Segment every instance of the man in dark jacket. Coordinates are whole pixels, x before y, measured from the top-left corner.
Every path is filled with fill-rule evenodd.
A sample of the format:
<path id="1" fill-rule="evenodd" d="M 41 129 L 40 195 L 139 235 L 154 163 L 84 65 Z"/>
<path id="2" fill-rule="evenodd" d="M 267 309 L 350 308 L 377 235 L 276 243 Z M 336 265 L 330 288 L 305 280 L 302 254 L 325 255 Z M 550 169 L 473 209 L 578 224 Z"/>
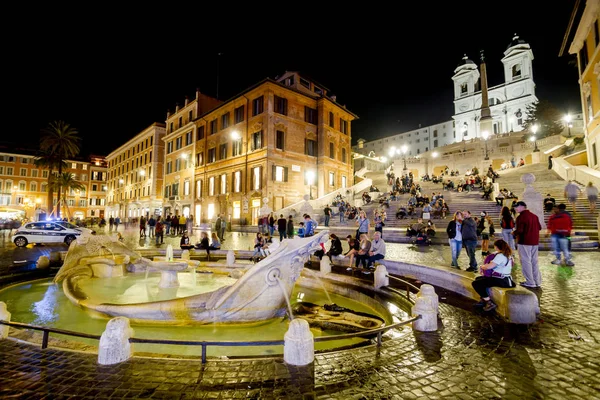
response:
<path id="1" fill-rule="evenodd" d="M 278 231 L 280 239 L 280 243 L 281 242 L 287 237 L 286 229 L 287 231 L 287 221 L 281 213 L 280 216 L 278 220 L 277 221 Z"/>
<path id="2" fill-rule="evenodd" d="M 478 241 L 477 236 L 477 225 L 471 216 L 470 211 L 463 211 L 462 232 L 461 230 L 462 236 L 463 244 L 469 257 L 469 266 L 465 271 L 472 272 L 477 272 L 477 261 L 475 257 L 476 250 Z"/>
<path id="3" fill-rule="evenodd" d="M 526 202 L 518 201 L 515 205 L 515 209 L 519 214 L 516 220 L 516 228 L 513 234 L 518 245 L 519 258 L 521 262 L 522 273 L 526 280 L 520 283 L 523 287 L 536 288 L 541 287 L 541 275 L 538 264 L 539 233 L 541 226 L 538 216 L 530 212 L 527 208 Z"/>
<path id="4" fill-rule="evenodd" d="M 294 223 L 292 215 L 289 215 L 287 222 L 287 229 L 286 234 L 287 238 L 292 239 L 294 236 Z"/>

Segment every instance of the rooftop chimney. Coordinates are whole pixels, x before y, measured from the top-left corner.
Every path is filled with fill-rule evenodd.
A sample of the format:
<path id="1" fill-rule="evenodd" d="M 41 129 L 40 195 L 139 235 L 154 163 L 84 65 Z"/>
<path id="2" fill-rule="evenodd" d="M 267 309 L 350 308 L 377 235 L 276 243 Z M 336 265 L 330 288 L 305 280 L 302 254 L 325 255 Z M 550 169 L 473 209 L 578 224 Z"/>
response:
<path id="1" fill-rule="evenodd" d="M 185 99 L 184 106 L 187 106 L 189 101 L 189 98 L 186 94 Z"/>

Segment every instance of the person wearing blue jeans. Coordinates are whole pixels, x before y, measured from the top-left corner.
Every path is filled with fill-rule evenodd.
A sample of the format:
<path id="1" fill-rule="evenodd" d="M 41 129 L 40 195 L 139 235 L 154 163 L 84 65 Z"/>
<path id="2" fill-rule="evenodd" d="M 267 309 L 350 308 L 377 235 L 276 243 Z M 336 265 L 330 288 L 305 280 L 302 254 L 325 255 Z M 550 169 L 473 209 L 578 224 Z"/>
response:
<path id="1" fill-rule="evenodd" d="M 377 230 L 373 235 L 373 239 L 370 249 L 368 253 L 367 264 L 367 268 L 371 267 L 374 262 L 382 259 L 385 257 L 386 249 L 385 242 L 381 237 L 381 233 Z"/>
<path id="2" fill-rule="evenodd" d="M 478 272 L 477 265 L 477 261 L 475 257 L 475 254 L 478 242 L 477 237 L 477 225 L 471 216 L 470 211 L 466 210 L 462 212 L 463 218 L 461 229 L 463 245 L 465 248 L 469 257 L 469 266 L 465 271 L 472 272 Z"/>
<path id="3" fill-rule="evenodd" d="M 344 223 L 345 221 L 345 207 L 343 204 L 339 206 L 339 220 L 340 224 Z"/>
<path id="4" fill-rule="evenodd" d="M 452 259 L 451 266 L 460 269 L 458 263 L 458 258 L 460 254 L 462 247 L 463 243 L 462 234 L 462 225 L 463 215 L 461 211 L 457 211 L 454 213 L 454 217 L 452 221 L 450 221 L 446 230 L 449 238 L 449 243 L 451 251 Z"/>

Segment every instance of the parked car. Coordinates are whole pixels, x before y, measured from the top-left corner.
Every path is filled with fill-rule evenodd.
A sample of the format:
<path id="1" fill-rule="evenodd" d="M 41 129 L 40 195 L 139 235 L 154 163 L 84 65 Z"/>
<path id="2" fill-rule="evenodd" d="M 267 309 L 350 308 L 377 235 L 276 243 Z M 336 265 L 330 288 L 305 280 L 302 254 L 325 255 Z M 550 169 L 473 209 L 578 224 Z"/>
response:
<path id="1" fill-rule="evenodd" d="M 96 231 L 92 229 L 82 226 L 75 225 L 69 222 L 65 221 L 53 221 L 56 223 L 66 228 L 71 229 L 78 230 L 84 233 L 89 234 L 96 234 Z"/>
<path id="2" fill-rule="evenodd" d="M 37 244 L 56 243 L 64 243 L 68 246 L 79 236 L 86 233 L 81 232 L 81 228 L 75 229 L 63 226 L 57 222 L 43 221 L 38 222 L 30 222 L 17 229 L 12 238 L 13 243 L 19 247 L 24 247 L 31 243 Z"/>

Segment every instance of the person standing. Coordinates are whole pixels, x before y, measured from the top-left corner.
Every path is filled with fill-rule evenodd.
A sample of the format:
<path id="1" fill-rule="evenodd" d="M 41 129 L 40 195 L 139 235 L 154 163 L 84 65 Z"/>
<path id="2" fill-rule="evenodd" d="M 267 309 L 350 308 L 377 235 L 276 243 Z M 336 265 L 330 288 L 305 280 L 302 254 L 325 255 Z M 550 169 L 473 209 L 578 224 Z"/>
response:
<path id="1" fill-rule="evenodd" d="M 370 222 L 366 215 L 365 211 L 361 210 L 357 219 L 356 222 L 358 226 L 356 233 L 356 239 L 360 241 L 361 234 L 366 234 L 368 238 L 369 226 Z"/>
<path id="2" fill-rule="evenodd" d="M 339 220 L 340 224 L 344 224 L 345 222 L 345 212 L 346 210 L 345 203 L 343 200 L 338 207 L 339 213 Z"/>
<path id="3" fill-rule="evenodd" d="M 277 221 L 279 237 L 280 237 L 280 242 L 282 242 L 287 236 L 287 220 L 284 218 L 283 214 L 280 214 L 280 218 Z"/>
<path id="4" fill-rule="evenodd" d="M 221 226 L 220 239 L 222 243 L 225 239 L 224 237 L 226 230 L 227 226 L 227 222 L 224 214 L 222 214 L 222 221 Z"/>
<path id="5" fill-rule="evenodd" d="M 151 215 L 149 219 L 147 224 L 148 226 L 148 234 L 149 238 L 153 238 L 155 236 L 155 232 L 156 220 L 155 221 L 154 216 Z"/>
<path id="6" fill-rule="evenodd" d="M 589 207 L 592 212 L 595 212 L 597 199 L 598 199 L 598 188 L 594 186 L 592 182 L 590 181 L 586 187 L 586 194 L 588 199 L 589 205 Z"/>
<path id="7" fill-rule="evenodd" d="M 112 232 L 114 224 L 114 220 L 115 221 L 113 217 L 111 216 L 109 219 L 109 233 Z"/>
<path id="8" fill-rule="evenodd" d="M 548 160 L 548 169 L 551 170 L 553 166 L 553 160 L 552 162 L 553 156 L 551 155 L 549 155 Z"/>
<path id="9" fill-rule="evenodd" d="M 139 224 L 139 228 L 140 238 L 145 238 L 146 236 L 146 219 L 143 215 L 140 217 Z"/>
<path id="10" fill-rule="evenodd" d="M 275 223 L 276 221 L 275 216 L 273 212 L 271 212 L 268 219 L 268 223 L 269 233 L 271 237 L 273 236 L 275 228 Z"/>
<path id="11" fill-rule="evenodd" d="M 447 227 L 446 231 L 448 235 L 452 258 L 451 266 L 460 269 L 458 262 L 458 258 L 460 254 L 462 247 L 463 243 L 462 232 L 462 225 L 463 215 L 461 211 L 456 211 L 454 214 L 453 220 L 450 221 Z"/>
<path id="12" fill-rule="evenodd" d="M 553 213 L 548 220 L 547 231 L 547 235 L 550 235 L 552 247 L 555 255 L 555 259 L 551 264 L 558 265 L 562 264 L 561 255 L 561 251 L 564 256 L 565 262 L 567 266 L 575 266 L 571 259 L 569 248 L 569 237 L 571 236 L 572 226 L 572 221 L 570 215 L 566 212 L 561 210 L 559 205 L 554 208 Z"/>
<path id="13" fill-rule="evenodd" d="M 327 203 L 324 209 L 324 215 L 325 217 L 324 222 L 324 226 L 327 227 L 329 226 L 329 223 L 332 211 L 328 204 Z"/>
<path id="14" fill-rule="evenodd" d="M 519 201 L 515 204 L 515 209 L 519 214 L 516 220 L 516 227 L 514 234 L 518 247 L 519 258 L 522 266 L 522 272 L 526 280 L 520 283 L 523 287 L 536 288 L 540 288 L 542 279 L 538 263 L 539 237 L 539 233 L 542 228 L 538 216 L 529 211 L 525 202 Z"/>
<path id="15" fill-rule="evenodd" d="M 222 223 L 221 214 L 218 214 L 215 223 L 215 231 L 219 237 L 219 238 L 222 242 L 223 237 L 222 239 L 221 235 L 221 229 Z"/>
<path id="16" fill-rule="evenodd" d="M 467 210 L 463 211 L 462 232 L 462 236 L 463 244 L 466 250 L 469 257 L 469 266 L 465 271 L 472 272 L 477 272 L 477 261 L 475 255 L 476 250 L 478 241 L 477 236 L 477 224 L 471 215 L 470 211 Z"/>
<path id="17" fill-rule="evenodd" d="M 114 221 L 115 232 L 116 231 L 118 231 L 118 227 L 121 221 L 119 216 L 117 216 Z"/>
<path id="18" fill-rule="evenodd" d="M 182 214 L 179 219 L 179 232 L 180 234 L 187 230 L 187 221 L 186 217 Z"/>
<path id="19" fill-rule="evenodd" d="M 380 213 L 379 211 L 375 211 L 374 218 L 374 228 L 376 232 L 379 232 L 381 237 L 383 236 L 382 232 L 383 226 L 383 217 Z"/>
<path id="20" fill-rule="evenodd" d="M 564 195 L 568 200 L 568 201 L 572 206 L 574 215 L 576 213 L 576 209 L 575 207 L 578 195 L 582 192 L 578 185 L 576 184 L 571 180 L 567 183 L 567 184 L 564 189 Z"/>
<path id="21" fill-rule="evenodd" d="M 289 215 L 287 222 L 287 233 L 286 231 L 287 238 L 292 239 L 294 236 L 294 223 L 292 215 Z"/>
<path id="22" fill-rule="evenodd" d="M 156 245 L 159 245 L 159 238 L 160 240 L 160 244 L 163 244 L 164 240 L 164 226 L 160 216 L 158 216 L 157 219 L 155 228 L 155 232 L 156 236 L 155 241 Z"/>
<path id="23" fill-rule="evenodd" d="M 502 238 L 508 244 L 510 248 L 513 252 L 516 250 L 515 245 L 513 234 L 512 235 L 515 225 L 515 223 L 509 208 L 505 205 L 502 209 L 500 222 Z"/>

